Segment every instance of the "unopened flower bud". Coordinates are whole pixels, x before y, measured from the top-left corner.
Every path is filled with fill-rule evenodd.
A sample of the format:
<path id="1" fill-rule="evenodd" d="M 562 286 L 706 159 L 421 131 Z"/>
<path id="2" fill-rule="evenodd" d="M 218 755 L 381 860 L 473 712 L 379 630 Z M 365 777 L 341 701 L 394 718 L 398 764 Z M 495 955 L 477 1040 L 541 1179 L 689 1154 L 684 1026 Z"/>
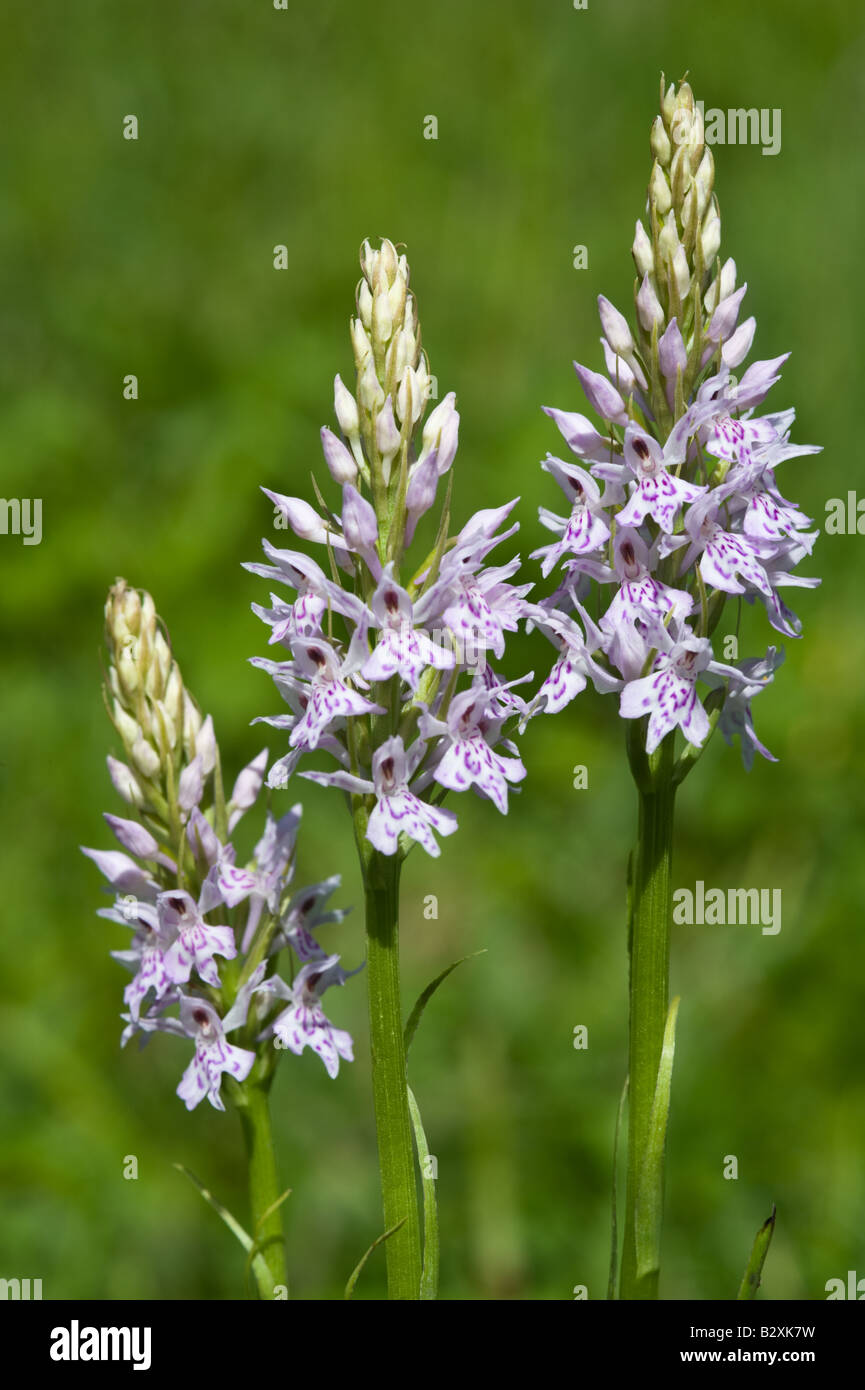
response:
<path id="1" fill-rule="evenodd" d="M 337 374 L 334 383 L 334 409 L 337 421 L 342 432 L 348 439 L 354 439 L 359 434 L 359 418 L 357 404 L 354 397 Z"/>
<path id="2" fill-rule="evenodd" d="M 654 272 L 654 258 L 651 242 L 641 221 L 639 219 L 636 224 L 634 241 L 632 247 L 632 253 L 638 273 L 641 277 Z"/>
<path id="3" fill-rule="evenodd" d="M 130 750 L 130 756 L 136 768 L 149 780 L 155 779 L 160 769 L 160 759 L 154 747 L 140 735 Z"/>
<path id="4" fill-rule="evenodd" d="M 669 164 L 672 152 L 670 139 L 664 126 L 663 118 L 659 115 L 653 123 L 650 140 L 650 144 L 653 156 L 665 167 Z"/>
<path id="5" fill-rule="evenodd" d="M 411 366 L 407 366 L 402 374 L 397 394 L 397 409 L 400 421 L 405 422 L 410 413 L 412 426 L 418 421 L 424 409 L 429 390 L 429 382 L 425 375 L 415 371 Z"/>
<path id="6" fill-rule="evenodd" d="M 458 446 L 458 436 L 460 416 L 455 407 L 455 392 L 449 392 L 439 404 L 431 411 L 424 424 L 422 435 L 421 461 L 428 457 L 431 452 L 436 451 L 438 476 L 444 475 L 452 465 Z"/>
<path id="7" fill-rule="evenodd" d="M 139 806 L 143 805 L 143 797 L 137 780 L 127 765 L 108 754 L 107 763 L 110 778 L 115 789 L 123 800 L 129 804 Z"/>
<path id="8" fill-rule="evenodd" d="M 655 206 L 659 218 L 665 217 L 672 205 L 672 197 L 670 188 L 663 171 L 657 161 L 653 165 L 649 188 L 649 204 Z"/>
<path id="9" fill-rule="evenodd" d="M 194 742 L 194 757 L 199 757 L 204 776 L 209 775 L 214 769 L 216 762 L 217 748 L 213 724 L 211 715 L 207 715 L 196 732 Z"/>
<path id="10" fill-rule="evenodd" d="M 403 318 L 406 304 L 407 286 L 404 274 L 397 274 L 387 296 L 392 322 L 396 325 L 401 325 Z"/>
<path id="11" fill-rule="evenodd" d="M 600 295 L 598 299 L 599 314 L 603 333 L 613 353 L 627 360 L 634 350 L 634 343 L 630 328 L 623 314 L 604 296 Z"/>
<path id="12" fill-rule="evenodd" d="M 373 349 L 381 351 L 390 341 L 393 335 L 393 319 L 388 292 L 376 292 L 373 299 L 372 320 L 372 337 Z"/>
<path id="13" fill-rule="evenodd" d="M 399 268 L 399 260 L 392 242 L 384 237 L 378 256 L 378 265 L 379 275 L 383 278 L 384 288 L 389 287 L 393 284 Z"/>
<path id="14" fill-rule="evenodd" d="M 738 366 L 750 352 L 756 328 L 756 319 L 752 316 L 739 325 L 722 346 L 722 363 L 731 369 Z"/>
<path id="15" fill-rule="evenodd" d="M 685 370 L 688 358 L 681 332 L 675 317 L 670 322 L 658 342 L 659 360 L 661 371 L 666 379 L 674 383 L 679 369 Z"/>
<path id="16" fill-rule="evenodd" d="M 322 446 L 326 465 L 331 476 L 336 483 L 341 486 L 345 483 L 354 483 L 358 473 L 358 467 L 352 455 L 342 442 L 337 438 L 329 428 L 323 427 L 321 431 Z"/>
<path id="17" fill-rule="evenodd" d="M 124 709 L 119 700 L 114 699 L 112 712 L 114 723 L 126 748 L 130 749 L 141 736 L 141 730 L 137 721 Z"/>
<path id="18" fill-rule="evenodd" d="M 200 803 L 203 792 L 204 782 L 204 775 L 200 757 L 196 756 L 181 773 L 178 784 L 177 801 L 179 808 L 185 812 L 189 812 Z"/>
<path id="19" fill-rule="evenodd" d="M 656 292 L 647 273 L 643 279 L 641 286 L 636 298 L 636 306 L 641 325 L 647 333 L 651 333 L 653 324 L 661 325 L 664 321 L 664 313 Z"/>
<path id="20" fill-rule="evenodd" d="M 672 265 L 675 282 L 680 300 L 684 300 L 689 291 L 691 279 L 687 257 L 682 246 L 679 245 L 674 255 Z"/>
<path id="21" fill-rule="evenodd" d="M 717 343 L 727 340 L 733 333 L 737 322 L 741 302 L 748 285 L 744 285 L 737 290 L 720 301 L 713 314 L 707 329 L 707 337 L 712 341 Z"/>
<path id="22" fill-rule="evenodd" d="M 360 408 L 369 415 L 374 417 L 384 404 L 385 394 L 377 376 L 373 359 L 371 354 L 366 360 L 358 375 L 358 403 Z"/>
<path id="23" fill-rule="evenodd" d="M 666 125 L 670 126 L 676 107 L 676 92 L 675 85 L 671 83 L 664 94 L 661 101 L 661 112 Z"/>
<path id="24" fill-rule="evenodd" d="M 342 522 L 343 531 L 347 544 L 352 551 L 362 555 L 373 551 L 378 539 L 378 525 L 375 511 L 368 501 L 351 485 L 343 487 Z"/>
<path id="25" fill-rule="evenodd" d="M 658 238 L 658 244 L 662 257 L 666 260 L 672 260 L 680 245 L 676 224 L 676 214 L 671 210 L 667 215 L 660 230 Z"/>
<path id="26" fill-rule="evenodd" d="M 695 184 L 697 192 L 697 202 L 698 216 L 702 219 L 708 206 L 714 182 L 714 159 L 710 148 L 706 147 L 695 176 Z"/>
<path id="27" fill-rule="evenodd" d="M 366 329 L 360 318 L 352 320 L 350 329 L 354 356 L 357 369 L 359 373 L 372 355 L 372 345 Z"/>
<path id="28" fill-rule="evenodd" d="M 187 758 L 191 760 L 196 751 L 196 741 L 202 726 L 202 719 L 199 709 L 188 693 L 184 691 L 183 714 L 183 731 L 184 751 Z"/>
<path id="29" fill-rule="evenodd" d="M 376 419 L 376 441 L 377 447 L 383 459 L 390 461 L 396 453 L 400 445 L 401 435 L 395 421 L 392 404 L 392 400 L 389 395 Z"/>
<path id="30" fill-rule="evenodd" d="M 129 700 L 134 696 L 139 684 L 139 672 L 138 663 L 136 659 L 134 639 L 128 639 L 116 656 L 116 668 L 124 696 Z"/>
<path id="31" fill-rule="evenodd" d="M 701 241 L 703 260 L 706 269 L 710 268 L 720 247 L 721 239 L 721 222 L 717 212 L 714 208 L 709 211 L 704 222 L 701 234 Z"/>
<path id="32" fill-rule="evenodd" d="M 373 310 L 373 295 L 366 280 L 362 280 L 358 286 L 357 304 L 360 320 L 367 331 L 371 331 Z"/>

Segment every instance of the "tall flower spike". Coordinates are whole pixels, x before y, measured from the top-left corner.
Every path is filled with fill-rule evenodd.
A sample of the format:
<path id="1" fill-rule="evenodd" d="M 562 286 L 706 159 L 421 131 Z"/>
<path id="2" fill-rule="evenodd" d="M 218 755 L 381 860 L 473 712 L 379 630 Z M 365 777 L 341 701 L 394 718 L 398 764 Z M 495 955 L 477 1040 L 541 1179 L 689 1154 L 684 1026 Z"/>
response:
<path id="1" fill-rule="evenodd" d="M 603 295 L 598 301 L 606 374 L 575 363 L 578 380 L 601 429 L 579 413 L 548 409 L 577 462 L 565 463 L 550 456 L 544 463 L 571 506 L 565 518 L 541 507 L 541 521 L 558 539 L 536 551 L 545 577 L 557 566 L 561 576 L 554 594 L 530 608 L 527 619 L 557 647 L 557 660 L 524 717 L 561 710 L 589 684 L 616 694 L 639 800 L 638 836 L 631 862 L 629 902 L 629 995 L 628 1166 L 620 1298 L 655 1298 L 658 1292 L 657 1233 L 648 1241 L 638 1213 L 649 1171 L 654 1190 L 663 1190 L 663 1114 L 656 1110 L 671 1063 L 676 1001 L 668 1008 L 672 885 L 671 872 L 675 789 L 695 764 L 717 725 L 728 742 L 738 736 L 746 769 L 757 754 L 775 760 L 753 729 L 752 701 L 771 682 L 784 654 L 771 645 L 764 656 L 719 661 L 712 642 L 730 600 L 763 603 L 771 627 L 795 639 L 802 627 L 780 597 L 781 587 L 819 583 L 792 573 L 815 542 L 807 515 L 782 496 L 775 475 L 781 464 L 816 450 L 789 442 L 794 411 L 754 415 L 778 376 L 783 357 L 750 365 L 738 382 L 734 376 L 750 351 L 756 326 L 753 318 L 738 322 L 746 287 L 737 287 L 736 264 L 720 258 L 721 226 L 711 151 L 705 145 L 702 115 L 687 82 L 666 88 L 661 80 L 661 109 L 650 132 L 652 162 L 645 218 L 637 222 L 632 252 L 637 272 L 633 324 Z"/>
<path id="2" fill-rule="evenodd" d="M 744 733 L 742 752 L 748 766 L 763 747 L 752 730 L 749 699 L 764 687 L 750 676 L 757 657 L 719 666 L 710 645 L 730 596 L 764 604 L 771 626 L 796 638 L 802 629 L 777 592 L 788 583 L 812 588 L 818 581 L 790 573 L 814 545 L 808 516 L 781 495 L 775 475 L 779 464 L 817 450 L 789 442 L 794 411 L 755 416 L 754 412 L 777 379 L 782 358 L 752 364 L 738 382 L 732 374 L 749 352 L 756 322 L 737 323 L 746 287 L 737 288 L 735 262 L 720 260 L 720 214 L 714 190 L 714 162 L 704 139 L 702 116 L 687 81 L 665 89 L 662 78 L 661 107 L 649 138 L 653 157 L 645 222 L 639 221 L 632 250 L 637 270 L 634 325 L 602 295 L 599 308 L 608 376 L 575 364 L 586 398 L 605 424 L 598 432 L 583 415 L 548 409 L 576 458 L 571 464 L 549 456 L 544 463 L 572 505 L 568 518 L 541 507 L 541 522 L 559 538 L 535 552 L 545 576 L 558 564 L 565 580 L 543 604 L 551 621 L 530 620 L 560 648 L 566 619 L 595 583 L 600 587 L 599 643 L 592 660 L 608 672 L 611 688 L 621 689 L 620 714 L 639 723 L 647 753 L 678 727 L 695 749 L 701 747 L 719 720 L 726 733 Z M 560 709 L 580 684 L 561 687 L 561 656 L 552 679 L 543 684 L 531 712 Z M 704 711 L 691 677 L 713 690 L 711 719 Z M 723 715 L 726 700 L 741 709 L 748 689 L 747 719 Z M 656 707 L 647 703 L 650 684 L 663 696 Z"/>
<path id="3" fill-rule="evenodd" d="M 334 394 L 336 418 L 344 439 L 326 426 L 321 430 L 325 465 L 342 492 L 339 511 L 269 491 L 283 520 L 301 539 L 329 550 L 333 580 L 309 557 L 264 546 L 277 565 L 247 567 L 292 588 L 298 597 L 254 609 L 271 629 L 271 643 L 285 647 L 288 660 L 254 659 L 275 678 L 293 713 L 267 719 L 288 732 L 290 748 L 300 755 L 322 749 L 336 755 L 340 770 L 315 774 L 316 779 L 352 791 L 354 810 L 364 810 L 363 834 L 384 854 L 404 853 L 413 839 L 434 855 L 439 847 L 427 826 L 454 828 L 454 816 L 420 805 L 444 794 L 431 775 L 450 747 L 447 713 L 462 678 L 472 681 L 491 653 L 498 660 L 504 655 L 505 631 L 516 631 L 529 587 L 508 584 L 520 561 L 486 568 L 486 554 L 513 531 L 495 534 L 513 505 L 476 515 L 449 541 L 449 497 L 440 503 L 435 545 L 408 564 L 407 555 L 421 521 L 435 506 L 441 480 L 451 469 L 457 450 L 459 419 L 453 392 L 426 414 L 432 385 L 405 256 L 387 239 L 377 248 L 364 241 L 351 337 L 356 373 L 355 394 L 337 376 Z M 394 799 L 373 766 L 377 749 L 397 738 L 413 780 L 403 792 L 421 811 L 405 820 L 402 833 L 389 833 L 400 822 L 389 813 Z M 476 739 L 489 749 L 504 735 L 494 696 L 476 688 Z M 464 781 L 505 810 L 506 794 L 502 780 L 478 777 Z M 270 785 L 283 786 L 300 759 L 289 755 L 271 768 Z"/>
<path id="4" fill-rule="evenodd" d="M 259 1073 L 270 1074 L 274 1050 L 259 1040 L 273 996 L 252 999 L 248 981 L 267 961 L 272 972 L 279 951 L 294 945 L 297 911 L 291 886 L 301 806 L 295 806 L 277 822 L 269 815 L 249 866 L 239 866 L 230 836 L 260 796 L 267 759 L 266 749 L 238 774 L 227 803 L 218 771 L 219 755 L 211 718 L 204 719 L 186 688 L 149 594 L 136 592 L 119 579 L 110 591 L 106 607 L 108 707 L 130 762 L 109 759 L 112 781 L 133 808 L 137 819 L 105 815 L 121 850 L 87 850 L 115 894 L 114 907 L 99 910 L 101 916 L 132 931 L 131 947 L 112 954 L 134 977 L 124 992 L 126 1038 L 137 1032 L 165 1031 L 197 1038 L 196 1059 L 177 1092 L 190 1108 L 206 1095 L 218 1109 L 221 1070 L 243 1081 L 257 1056 Z M 224 1031 L 241 1028 L 254 1051 L 243 1052 L 244 1068 L 229 1065 L 207 1072 L 212 1058 L 234 1057 L 237 1051 L 224 1042 Z M 300 956 L 318 948 L 307 929 Z M 316 921 L 341 920 L 336 911 Z M 226 979 L 223 965 L 237 963 Z"/>
<path id="5" fill-rule="evenodd" d="M 503 729 L 523 708 L 490 667 L 488 657 L 504 658 L 506 633 L 518 630 L 529 585 L 511 585 L 519 558 L 487 567 L 487 555 L 518 528 L 501 531 L 515 502 L 480 512 L 450 537 L 451 469 L 457 452 L 459 417 L 453 392 L 428 412 L 432 386 L 405 255 L 386 239 L 377 248 L 364 241 L 351 337 L 356 372 L 354 394 L 337 375 L 333 402 L 342 440 L 326 425 L 321 435 L 327 473 L 342 492 L 332 511 L 319 494 L 317 504 L 267 491 L 283 520 L 302 541 L 325 547 L 321 566 L 263 543 L 277 567 L 247 566 L 294 591 L 296 599 L 255 609 L 271 629 L 271 645 L 282 644 L 287 660 L 253 659 L 271 674 L 291 713 L 267 717 L 267 722 L 287 732 L 289 748 L 268 774 L 271 787 L 282 787 L 310 754 L 330 756 L 328 769 L 302 767 L 300 775 L 347 795 L 365 884 L 373 1080 L 386 1229 L 394 1231 L 386 1246 L 390 1296 L 415 1299 L 419 1295 L 421 1267 L 412 1131 L 406 1094 L 397 947 L 400 864 L 415 843 L 433 858 L 441 853 L 440 840 L 457 830 L 457 815 L 440 804 L 448 792 L 473 789 L 504 814 L 509 791 L 526 773 Z M 309 1043 L 335 1072 L 345 1044 L 320 1011 L 320 970 L 303 967 L 279 1027 L 286 1044 L 298 1051 Z M 419 538 L 433 513 L 436 521 L 419 550 Z"/>
<path id="6" fill-rule="evenodd" d="M 340 882 L 336 876 L 298 894 L 292 883 L 301 806 L 295 805 L 277 821 L 269 813 L 250 863 L 239 865 L 231 836 L 260 798 L 268 756 L 266 749 L 241 770 L 226 801 L 214 728 L 188 693 L 149 594 L 131 590 L 121 578 L 112 586 L 106 606 L 107 675 L 106 704 L 128 761 L 108 757 L 111 781 L 135 818 L 105 815 L 120 850 L 84 850 L 107 880 L 115 902 L 98 915 L 132 933 L 129 945 L 110 954 L 133 976 L 123 993 L 121 1046 L 138 1034 L 143 1042 L 158 1031 L 193 1042 L 194 1051 L 175 1092 L 189 1111 L 205 1100 L 221 1112 L 229 1098 L 240 1114 L 249 1161 L 252 1228 L 260 1234 L 264 1252 L 254 1265 L 261 1298 L 271 1299 L 286 1280 L 278 1174 L 272 1161 L 264 1172 L 259 1154 L 272 1152 L 268 1091 L 282 1047 L 279 1035 L 283 995 L 292 993 L 277 972 L 281 957 L 297 956 L 302 965 L 327 958 L 311 931 L 346 915 L 341 911 L 321 912 L 315 908 Z M 303 644 L 305 631 L 318 631 L 318 615 L 327 608 L 333 587 L 317 567 L 271 548 L 267 577 L 282 576 L 284 566 L 303 592 L 288 628 L 282 610 L 262 613 L 287 639 Z M 334 1078 L 339 1057 L 352 1060 L 352 1038 L 326 1021 L 314 997 L 301 1017 L 308 1021 L 312 1004 L 319 1009 L 321 1029 L 308 1039 Z M 309 515 L 297 507 L 292 513 L 302 526 L 309 524 Z M 327 982 L 343 982 L 348 975 L 331 972 Z"/>

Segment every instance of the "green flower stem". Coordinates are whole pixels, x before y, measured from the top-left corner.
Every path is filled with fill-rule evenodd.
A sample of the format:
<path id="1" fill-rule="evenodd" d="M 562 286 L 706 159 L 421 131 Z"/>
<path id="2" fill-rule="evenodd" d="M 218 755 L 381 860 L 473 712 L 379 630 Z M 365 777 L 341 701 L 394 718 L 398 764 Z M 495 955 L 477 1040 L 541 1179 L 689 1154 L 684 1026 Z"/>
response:
<path id="1" fill-rule="evenodd" d="M 260 1251 L 265 1266 L 258 1265 L 257 1279 L 260 1298 L 273 1299 L 275 1286 L 287 1286 L 282 1209 L 277 1204 L 282 1194 L 279 1182 L 273 1143 L 268 1094 L 269 1083 L 256 1080 L 253 1072 L 252 1077 L 236 1089 L 234 1102 L 239 1112 L 248 1157 L 248 1174 L 253 1240 Z"/>
<path id="2" fill-rule="evenodd" d="M 620 1288 L 621 1299 L 657 1299 L 659 1271 L 637 1278 L 636 1211 L 640 1174 L 648 1148 L 652 1110 L 669 1003 L 669 969 L 672 914 L 672 887 L 671 872 L 675 790 L 674 777 L 674 736 L 668 735 L 653 756 L 645 759 L 638 778 L 639 810 L 638 837 L 633 859 L 630 935 L 629 1111 L 625 1225 Z"/>
<path id="3" fill-rule="evenodd" d="M 400 864 L 398 855 L 386 856 L 371 849 L 364 857 L 367 947 L 367 970 L 372 1066 L 372 1077 L 383 1204 L 384 1230 L 390 1230 L 402 1223 L 385 1245 L 389 1299 L 419 1300 L 421 1276 L 421 1244 L 412 1129 L 409 1109 L 400 996 L 398 933 Z"/>

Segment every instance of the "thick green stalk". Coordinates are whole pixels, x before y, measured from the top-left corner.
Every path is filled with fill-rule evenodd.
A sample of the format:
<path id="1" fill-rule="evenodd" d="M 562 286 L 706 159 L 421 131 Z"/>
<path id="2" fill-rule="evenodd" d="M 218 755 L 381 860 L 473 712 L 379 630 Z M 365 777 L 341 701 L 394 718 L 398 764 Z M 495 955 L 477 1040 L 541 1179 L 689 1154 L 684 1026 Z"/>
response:
<path id="1" fill-rule="evenodd" d="M 421 1245 L 412 1129 L 408 1100 L 400 993 L 398 934 L 400 862 L 397 855 L 385 856 L 374 850 L 364 857 L 367 946 L 367 970 L 373 1087 L 385 1231 L 404 1223 L 385 1243 L 389 1299 L 419 1299 L 421 1274 Z"/>
<path id="2" fill-rule="evenodd" d="M 674 737 L 668 734 L 655 754 L 646 760 L 638 778 L 639 811 L 638 834 L 633 860 L 630 935 L 629 1109 L 626 1212 L 620 1293 L 622 1299 L 657 1299 L 659 1271 L 637 1278 L 636 1211 L 640 1176 L 648 1147 L 651 1115 L 669 1003 L 669 969 L 672 914 L 672 886 L 671 873 L 675 788 L 673 780 Z"/>
<path id="3" fill-rule="evenodd" d="M 259 1247 L 266 1271 L 257 1275 L 260 1298 L 273 1299 L 275 1286 L 287 1287 L 282 1209 L 276 1205 L 282 1195 L 276 1165 L 272 1134 L 268 1095 L 269 1085 L 251 1079 L 238 1088 L 235 1103 L 239 1113 L 247 1151 L 249 1189 L 253 1239 Z"/>

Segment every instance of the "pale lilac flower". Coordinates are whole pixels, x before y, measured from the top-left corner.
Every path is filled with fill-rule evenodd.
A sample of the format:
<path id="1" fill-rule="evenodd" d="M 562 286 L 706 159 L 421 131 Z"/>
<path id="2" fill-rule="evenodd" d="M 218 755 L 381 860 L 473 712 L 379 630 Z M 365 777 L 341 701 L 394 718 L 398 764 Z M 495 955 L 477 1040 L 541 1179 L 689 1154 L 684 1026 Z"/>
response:
<path id="1" fill-rule="evenodd" d="M 227 1073 L 240 1083 L 247 1078 L 255 1059 L 255 1053 L 228 1043 L 218 1014 L 211 1004 L 201 998 L 180 995 L 180 1020 L 185 1033 L 195 1041 L 195 1052 L 177 1088 L 177 1094 L 189 1110 L 193 1109 L 206 1097 L 213 1108 L 224 1112 L 225 1107 L 220 1094 L 222 1076 Z"/>
<path id="2" fill-rule="evenodd" d="M 649 676 L 627 682 L 620 696 L 620 713 L 626 719 L 649 717 L 646 750 L 650 755 L 665 736 L 679 726 L 688 742 L 697 747 L 701 746 L 710 728 L 709 720 L 697 695 L 696 680 L 706 669 L 716 674 L 737 676 L 735 669 L 713 661 L 712 645 L 707 639 L 688 636 L 673 640 L 662 625 L 652 622 L 652 643 L 660 647 Z"/>
<path id="3" fill-rule="evenodd" d="M 272 1025 L 272 1032 L 280 1045 L 299 1055 L 308 1046 L 320 1056 L 329 1075 L 334 1079 L 338 1074 L 340 1058 L 353 1061 L 353 1044 L 350 1034 L 333 1026 L 324 1013 L 320 998 L 328 987 L 335 984 L 342 985 L 349 976 L 339 966 L 339 955 L 308 961 L 301 969 L 290 987 L 277 976 L 268 977 L 258 989 L 275 997 L 290 1001 L 288 1007 L 279 1014 Z"/>
<path id="4" fill-rule="evenodd" d="M 205 982 L 215 988 L 221 987 L 214 956 L 219 955 L 231 961 L 237 954 L 233 931 L 230 926 L 205 924 L 204 916 L 222 901 L 220 894 L 210 881 L 206 880 L 198 902 L 186 891 L 175 889 L 159 894 L 156 905 L 161 936 L 170 942 L 164 961 L 166 971 L 173 984 L 187 983 L 194 969 Z"/>
<path id="5" fill-rule="evenodd" d="M 500 738 L 504 719 L 491 711 L 491 690 L 484 683 L 476 681 L 473 686 L 453 699 L 443 720 L 436 718 L 427 711 L 422 714 L 419 724 L 419 735 L 426 739 L 439 734 L 442 740 L 437 749 L 436 758 L 429 776 L 442 786 L 461 792 L 472 786 L 482 795 L 490 799 L 503 815 L 508 810 L 508 783 L 520 782 L 527 774 L 513 744 L 504 745 L 516 756 L 506 757 L 495 751 L 494 745 Z"/>
<path id="6" fill-rule="evenodd" d="M 593 655 L 602 645 L 603 639 L 585 612 L 581 611 L 580 615 L 587 630 L 585 635 L 576 621 L 561 611 L 533 604 L 526 609 L 529 624 L 541 630 L 560 650 L 560 654 L 530 707 L 529 712 L 557 713 L 575 698 L 591 680 L 597 690 L 607 692 L 621 688 L 621 683 L 594 659 Z"/>
<path id="7" fill-rule="evenodd" d="M 456 663 L 453 652 L 436 645 L 425 632 L 414 627 L 413 603 L 407 592 L 392 578 L 392 567 L 388 565 L 371 600 L 372 624 L 380 629 L 380 635 L 375 647 L 362 666 L 362 676 L 368 681 L 385 681 L 398 674 L 415 691 L 424 669 L 430 667 L 440 670 L 451 670 Z"/>
<path id="8" fill-rule="evenodd" d="M 383 712 L 382 708 L 348 685 L 348 678 L 357 668 L 353 657 L 342 659 L 333 647 L 322 638 L 295 638 L 292 643 L 293 662 L 291 668 L 296 680 L 303 685 L 307 701 L 304 715 L 294 723 L 289 741 L 292 746 L 312 750 L 316 748 L 322 736 L 335 721 L 352 715 Z"/>
<path id="9" fill-rule="evenodd" d="M 637 485 L 624 509 L 617 515 L 618 524 L 629 527 L 640 524 L 649 516 L 666 532 L 673 533 L 676 514 L 684 504 L 694 501 L 705 489 L 701 486 L 688 483 L 668 470 L 669 460 L 664 449 L 646 432 L 632 423 L 625 432 L 624 451 L 625 463 L 636 481 Z"/>
<path id="10" fill-rule="evenodd" d="M 341 771 L 330 773 L 304 771 L 299 775 L 323 785 L 332 785 L 357 794 L 376 794 L 376 804 L 369 817 L 366 835 L 371 843 L 385 855 L 397 853 L 401 833 L 418 843 L 433 857 L 439 857 L 440 848 L 432 831 L 447 836 L 457 829 L 457 820 L 454 813 L 422 801 L 409 786 L 409 782 L 427 751 L 425 743 L 419 739 L 406 751 L 400 736 L 392 736 L 377 749 L 372 760 L 372 781 Z"/>
<path id="11" fill-rule="evenodd" d="M 290 946 L 301 961 L 323 959 L 326 954 L 319 945 L 312 933 L 320 926 L 340 922 L 348 915 L 345 909 L 321 910 L 341 882 L 341 875 L 334 875 L 328 879 L 301 889 L 292 898 L 280 919 L 280 929 L 274 944 L 275 951 L 282 945 Z"/>
<path id="12" fill-rule="evenodd" d="M 572 506 L 568 519 L 562 518 L 544 508 L 540 509 L 540 519 L 543 525 L 560 535 L 559 541 L 532 552 L 531 558 L 542 558 L 541 572 L 545 578 L 565 554 L 582 555 L 597 552 L 609 538 L 610 529 L 603 512 L 600 488 L 589 472 L 577 465 L 566 463 L 549 454 L 541 466 L 554 477 Z"/>

